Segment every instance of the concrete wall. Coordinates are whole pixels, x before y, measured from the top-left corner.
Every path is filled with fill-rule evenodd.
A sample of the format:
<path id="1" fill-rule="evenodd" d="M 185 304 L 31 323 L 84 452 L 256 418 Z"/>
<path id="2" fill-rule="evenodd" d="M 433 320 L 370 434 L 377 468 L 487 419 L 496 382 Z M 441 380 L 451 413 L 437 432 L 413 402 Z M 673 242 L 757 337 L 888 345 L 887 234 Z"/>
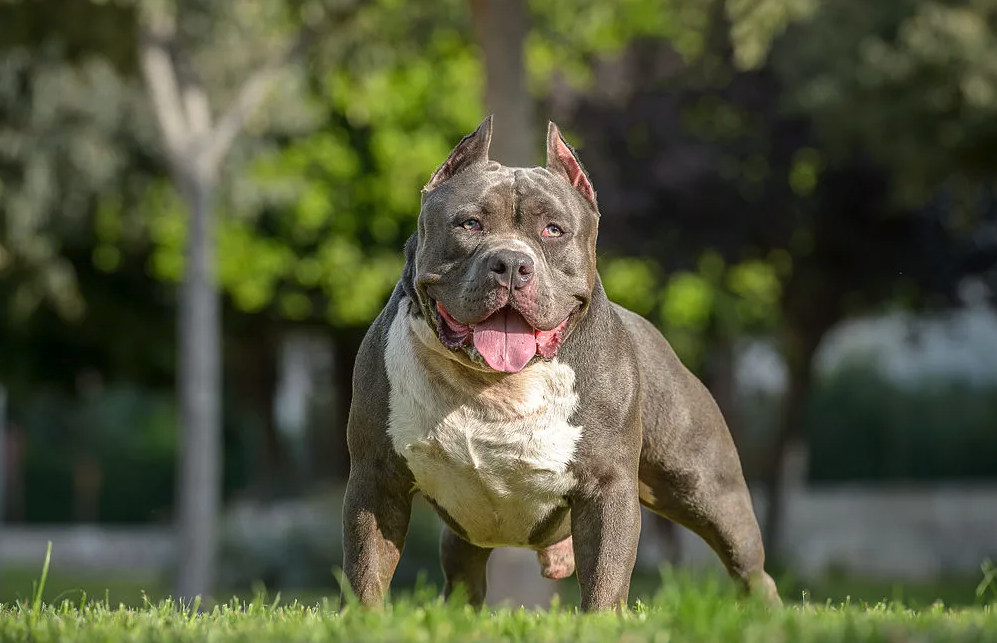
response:
<path id="1" fill-rule="evenodd" d="M 49 540 L 53 543 L 52 566 L 64 568 L 126 570 L 159 569 L 171 564 L 174 548 L 172 531 L 161 528 L 115 528 L 100 526 L 18 526 L 2 525 L 0 529 L 0 564 L 12 564 L 21 567 L 35 566 L 41 570 Z"/>
<path id="2" fill-rule="evenodd" d="M 977 574 L 985 557 L 997 560 L 997 486 L 960 486 L 914 488 L 876 488 L 844 486 L 790 490 L 787 495 L 785 530 L 782 541 L 786 557 L 799 578 L 813 578 L 835 568 L 868 577 L 914 580 L 930 578 L 942 574 Z M 681 564 L 719 566 L 716 556 L 697 536 L 681 528 Z M 643 542 L 641 564 L 656 565 L 660 555 L 652 542 Z M 766 503 L 762 493 L 755 491 L 753 495 L 759 516 L 764 515 Z"/>

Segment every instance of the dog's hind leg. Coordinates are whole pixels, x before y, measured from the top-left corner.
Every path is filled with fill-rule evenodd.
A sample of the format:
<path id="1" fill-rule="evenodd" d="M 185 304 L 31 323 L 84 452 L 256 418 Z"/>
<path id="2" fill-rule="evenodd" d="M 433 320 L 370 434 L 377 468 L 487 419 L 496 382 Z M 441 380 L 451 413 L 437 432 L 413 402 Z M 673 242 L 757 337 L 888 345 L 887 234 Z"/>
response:
<path id="1" fill-rule="evenodd" d="M 701 537 L 717 554 L 729 574 L 743 585 L 750 593 L 759 595 L 776 605 L 782 604 L 775 583 L 764 569 L 765 555 L 761 532 L 756 519 L 747 487 L 739 470 L 693 470 L 678 472 L 663 469 L 654 461 L 642 460 L 640 472 L 640 501 L 649 509 L 686 527 Z"/>

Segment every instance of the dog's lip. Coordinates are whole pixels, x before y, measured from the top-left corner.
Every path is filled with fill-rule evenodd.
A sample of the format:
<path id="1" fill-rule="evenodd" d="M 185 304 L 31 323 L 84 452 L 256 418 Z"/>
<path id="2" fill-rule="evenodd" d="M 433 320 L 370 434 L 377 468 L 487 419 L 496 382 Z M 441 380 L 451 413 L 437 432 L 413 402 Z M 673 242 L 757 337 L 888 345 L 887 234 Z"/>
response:
<path id="1" fill-rule="evenodd" d="M 454 331 L 472 331 L 475 327 L 502 310 L 508 308 L 514 310 L 521 315 L 523 314 L 510 304 L 507 304 L 492 311 L 475 321 L 465 323 L 456 319 L 450 314 L 439 300 L 430 299 L 431 307 L 436 311 L 438 316 Z M 563 319 L 550 329 L 532 325 L 527 319 L 527 322 L 536 333 L 549 333 L 563 330 L 568 322 L 580 309 L 580 305 L 578 305 Z"/>
<path id="2" fill-rule="evenodd" d="M 504 309 L 511 306 L 508 304 L 486 315 L 476 322 L 466 324 L 455 319 L 440 301 L 430 298 L 430 305 L 434 312 L 441 342 L 453 350 L 467 345 L 472 340 L 475 326 Z M 537 343 L 537 351 L 543 358 L 549 358 L 554 356 L 563 342 L 565 332 L 582 307 L 580 302 L 565 318 L 552 328 L 544 329 L 529 324 L 534 332 L 534 336 Z"/>
<path id="3" fill-rule="evenodd" d="M 468 322 L 462 322 L 453 317 L 440 301 L 430 296 L 429 301 L 429 306 L 436 314 L 437 320 L 445 322 L 455 331 L 471 330 L 504 308 L 511 308 L 522 315 L 521 311 L 516 310 L 510 303 L 495 309 L 476 320 Z M 549 333 L 557 331 L 563 331 L 566 327 L 568 322 L 576 316 L 583 307 L 584 303 L 579 301 L 567 316 L 550 328 L 533 325 L 528 319 L 527 321 L 536 333 Z"/>
<path id="4" fill-rule="evenodd" d="M 471 326 L 462 324 L 453 319 L 445 309 L 438 301 L 431 299 L 429 302 L 433 312 L 432 318 L 435 323 L 437 335 L 443 345 L 450 349 L 455 350 L 467 345 L 472 338 L 473 330 Z"/>
<path id="5" fill-rule="evenodd" d="M 452 329 L 457 330 L 469 329 L 487 319 L 492 313 L 476 321 L 467 323 L 461 322 L 457 320 L 450 314 L 439 300 L 432 299 L 431 304 L 438 314 Z"/>

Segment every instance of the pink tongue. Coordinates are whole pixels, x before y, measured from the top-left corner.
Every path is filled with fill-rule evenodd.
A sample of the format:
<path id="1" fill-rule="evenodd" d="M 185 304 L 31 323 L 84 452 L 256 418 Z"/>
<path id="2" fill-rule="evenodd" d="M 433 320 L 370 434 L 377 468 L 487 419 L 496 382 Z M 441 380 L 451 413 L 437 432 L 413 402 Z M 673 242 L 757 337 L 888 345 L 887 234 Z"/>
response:
<path id="1" fill-rule="evenodd" d="M 492 369 L 507 372 L 519 372 L 533 358 L 537 350 L 535 331 L 517 311 L 506 308 L 495 313 L 482 322 L 473 327 L 473 345 Z"/>

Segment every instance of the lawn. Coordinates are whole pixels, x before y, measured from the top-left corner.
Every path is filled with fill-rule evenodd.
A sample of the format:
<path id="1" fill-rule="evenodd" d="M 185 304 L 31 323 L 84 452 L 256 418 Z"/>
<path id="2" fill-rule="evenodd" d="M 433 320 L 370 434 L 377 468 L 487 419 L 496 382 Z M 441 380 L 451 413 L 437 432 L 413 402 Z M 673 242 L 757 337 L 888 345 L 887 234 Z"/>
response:
<path id="1" fill-rule="evenodd" d="M 48 556 L 38 581 L 20 591 L 9 582 L 26 582 L 9 571 L 3 576 L 5 593 L 14 590 L 16 595 L 0 604 L 0 641 L 124 641 L 371 641 L 412 642 L 479 641 L 604 641 L 705 642 L 748 641 L 788 643 L 812 641 L 882 641 L 890 643 L 921 641 L 997 641 L 997 567 L 984 565 L 984 581 L 974 589 L 966 582 L 945 586 L 960 606 L 952 607 L 937 599 L 904 601 L 902 588 L 892 588 L 898 600 L 813 600 L 813 591 L 803 589 L 797 599 L 786 593 L 787 606 L 775 610 L 736 593 L 732 583 L 716 575 L 667 570 L 655 581 L 637 576 L 631 590 L 632 603 L 623 614 L 577 614 L 577 593 L 562 591 L 563 600 L 547 611 L 507 610 L 476 610 L 458 603 L 444 604 L 431 586 L 397 594 L 384 611 L 365 610 L 352 603 L 340 612 L 335 597 L 293 598 L 290 603 L 261 594 L 251 601 L 235 598 L 223 604 L 183 606 L 140 589 L 141 579 L 119 579 L 112 589 L 122 597 L 111 599 L 112 585 L 94 592 L 51 570 Z M 940 596 L 923 587 L 924 596 Z M 964 601 L 970 590 L 974 599 Z"/>
<path id="2" fill-rule="evenodd" d="M 444 606 L 427 591 L 398 599 L 385 612 L 371 612 L 351 607 L 340 613 L 328 602 L 313 605 L 234 601 L 202 614 L 187 613 L 169 602 L 138 608 L 64 602 L 58 606 L 36 605 L 5 607 L 0 619 L 0 640 L 7 641 L 323 641 L 461 642 L 501 640 L 595 642 L 611 641 L 710 642 L 738 641 L 779 642 L 832 641 L 997 641 L 997 611 L 992 607 L 949 609 L 939 606 L 923 611 L 908 610 L 898 605 L 830 605 L 796 604 L 775 612 L 748 600 L 737 600 L 719 583 L 671 582 L 649 602 L 636 604 L 627 614 L 577 615 L 569 607 L 545 612 L 510 611 L 478 612 L 464 606 Z"/>
<path id="3" fill-rule="evenodd" d="M 735 595 L 730 582 L 714 577 L 667 572 L 650 598 L 635 600 L 626 614 L 578 615 L 572 605 L 556 606 L 546 613 L 521 610 L 477 611 L 462 605 L 443 605 L 431 587 L 398 596 L 384 612 L 371 612 L 351 605 L 341 613 L 332 599 L 284 604 L 277 597 L 247 601 L 235 600 L 199 613 L 182 609 L 168 600 L 131 607 L 80 594 L 51 604 L 41 600 L 49 591 L 37 592 L 0 608 L 0 641 L 212 641 L 322 641 L 378 641 L 435 643 L 449 641 L 569 641 L 573 643 L 613 641 L 702 642 L 748 641 L 790 643 L 812 641 L 882 641 L 892 643 L 923 641 L 997 641 L 997 605 L 949 608 L 939 602 L 924 609 L 910 609 L 901 602 L 815 602 L 800 599 L 777 611 Z"/>

